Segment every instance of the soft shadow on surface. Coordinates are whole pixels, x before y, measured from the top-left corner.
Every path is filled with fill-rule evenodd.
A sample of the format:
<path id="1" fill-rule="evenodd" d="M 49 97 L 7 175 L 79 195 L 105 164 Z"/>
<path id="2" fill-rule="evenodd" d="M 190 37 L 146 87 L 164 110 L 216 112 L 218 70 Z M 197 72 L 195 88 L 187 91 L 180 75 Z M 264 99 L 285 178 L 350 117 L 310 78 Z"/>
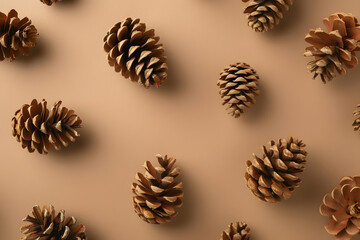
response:
<path id="1" fill-rule="evenodd" d="M 24 56 L 20 55 L 19 56 L 14 62 L 16 65 L 16 63 L 21 64 L 30 64 L 36 62 L 36 60 L 41 60 L 47 57 L 48 55 L 48 46 L 46 46 L 46 41 L 39 37 L 39 39 L 36 46 L 31 48 L 30 50 L 30 54 L 28 56 Z"/>
<path id="2" fill-rule="evenodd" d="M 81 0 L 63 0 L 61 1 L 60 1 L 54 4 L 55 5 L 59 7 L 69 7 L 80 3 L 78 2 L 81 2 Z"/>
<path id="3" fill-rule="evenodd" d="M 323 85 L 330 85 L 329 87 L 343 91 L 350 91 L 355 88 L 355 89 L 360 90 L 360 64 L 355 67 L 351 69 L 347 69 L 347 72 L 345 76 L 341 76 L 337 75 L 332 81 L 325 84 Z M 319 81 L 321 80 L 317 79 L 315 80 Z M 360 97 L 359 95 L 359 99 L 360 101 Z"/>
<path id="4" fill-rule="evenodd" d="M 86 228 L 86 231 L 87 239 L 92 240 L 105 240 L 107 239 L 103 239 L 105 238 L 99 235 L 103 235 L 96 230 L 96 227 L 92 226 L 89 226 L 87 223 L 86 225 L 84 224 Z"/>

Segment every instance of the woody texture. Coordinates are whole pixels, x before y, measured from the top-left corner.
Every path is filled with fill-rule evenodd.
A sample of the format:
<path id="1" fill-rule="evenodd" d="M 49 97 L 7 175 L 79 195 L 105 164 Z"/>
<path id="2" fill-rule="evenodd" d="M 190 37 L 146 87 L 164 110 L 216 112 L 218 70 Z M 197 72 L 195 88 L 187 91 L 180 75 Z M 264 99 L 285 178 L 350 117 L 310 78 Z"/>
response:
<path id="1" fill-rule="evenodd" d="M 355 118 L 355 119 L 352 125 L 354 129 L 354 131 L 360 131 L 360 104 L 358 104 L 356 108 L 353 113 L 353 114 Z"/>
<path id="2" fill-rule="evenodd" d="M 55 3 L 63 0 L 40 0 L 41 2 L 49 6 L 50 6 Z"/>
<path id="3" fill-rule="evenodd" d="M 222 234 L 220 240 L 250 240 L 250 229 L 246 223 L 240 222 L 242 223 L 237 222 L 235 223 L 231 223 L 228 227 Z"/>

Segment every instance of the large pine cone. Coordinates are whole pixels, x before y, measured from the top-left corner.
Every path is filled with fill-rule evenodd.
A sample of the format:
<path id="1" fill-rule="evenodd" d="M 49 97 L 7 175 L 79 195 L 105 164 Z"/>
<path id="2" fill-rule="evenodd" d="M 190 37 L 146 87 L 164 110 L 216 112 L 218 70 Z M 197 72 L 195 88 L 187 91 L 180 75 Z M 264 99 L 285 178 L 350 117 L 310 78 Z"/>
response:
<path id="1" fill-rule="evenodd" d="M 170 221 L 177 213 L 176 208 L 181 207 L 183 194 L 182 186 L 182 182 L 176 181 L 176 177 L 180 174 L 180 170 L 173 167 L 177 159 L 165 157 L 163 158 L 159 153 L 156 157 L 160 165 L 155 167 L 148 161 L 145 162 L 144 166 L 146 170 L 146 174 L 137 173 L 136 176 L 137 183 L 132 183 L 132 190 L 134 194 L 133 201 L 135 211 L 141 219 L 149 223 L 158 224 L 162 224 Z"/>
<path id="2" fill-rule="evenodd" d="M 259 78 L 255 70 L 245 63 L 235 63 L 237 64 L 232 64 L 224 69 L 220 74 L 220 78 L 217 83 L 220 88 L 219 92 L 223 100 L 223 105 L 226 105 L 228 110 L 230 114 L 236 118 L 240 116 L 246 109 L 256 102 L 255 98 L 260 92 L 258 86 L 258 82 Z"/>
<path id="3" fill-rule="evenodd" d="M 49 6 L 50 6 L 55 3 L 59 1 L 63 1 L 61 0 L 40 0 L 41 2 Z"/>
<path id="4" fill-rule="evenodd" d="M 244 13 L 248 15 L 248 25 L 257 32 L 262 32 L 267 31 L 273 29 L 275 25 L 279 24 L 280 21 L 283 17 L 284 12 L 288 10 L 291 5 L 293 4 L 293 0 L 241 0 L 244 2 L 249 2 L 248 6 L 245 8 Z"/>
<path id="5" fill-rule="evenodd" d="M 323 199 L 323 202 L 320 207 L 320 211 L 321 215 L 331 218 L 325 226 L 326 231 L 330 234 L 335 236 L 335 239 L 347 240 L 351 239 L 353 235 L 358 235 L 360 231 L 360 176 L 350 177 L 343 177 L 340 182 L 340 187 L 334 188 L 332 192 L 325 195 Z"/>
<path id="6" fill-rule="evenodd" d="M 7 15 L 1 12 L 0 13 L 0 61 L 2 61 L 6 58 L 9 58 L 11 62 L 16 59 L 20 53 L 26 56 L 30 54 L 30 48 L 35 46 L 37 41 L 38 35 L 37 29 L 32 25 L 30 20 L 26 17 L 22 19 L 18 18 L 18 14 L 13 8 Z"/>
<path id="7" fill-rule="evenodd" d="M 314 60 L 308 63 L 308 69 L 314 73 L 314 79 L 319 76 L 324 83 L 332 80 L 336 75 L 335 70 L 341 75 L 345 75 L 346 71 L 345 67 L 352 68 L 358 64 L 358 60 L 355 53 L 356 51 L 360 50 L 360 25 L 357 20 L 353 15 L 344 13 L 336 13 L 327 18 L 324 19 L 324 24 L 329 32 L 326 32 L 320 28 L 314 30 L 313 28 L 306 36 L 304 40 L 312 45 L 312 46 L 306 48 L 305 56 L 314 57 Z"/>
<path id="8" fill-rule="evenodd" d="M 38 206 L 34 206 L 33 209 L 32 216 L 28 216 L 22 220 L 31 224 L 21 227 L 21 231 L 24 235 L 23 240 L 86 240 L 85 227 L 81 224 L 76 225 L 76 219 L 73 217 L 65 217 L 65 212 L 66 211 L 62 210 L 56 214 L 54 207 L 50 205 L 51 206 L 44 206 L 42 209 Z"/>
<path id="9" fill-rule="evenodd" d="M 118 23 L 110 29 L 104 39 L 104 48 L 108 55 L 108 61 L 110 66 L 114 66 L 116 72 L 121 72 L 123 76 L 139 83 L 147 88 L 154 84 L 158 87 L 167 79 L 167 70 L 168 68 L 166 63 L 167 59 L 164 55 L 164 49 L 161 43 L 159 45 L 159 37 L 155 36 L 154 29 L 146 30 L 146 26 L 144 23 L 140 23 L 140 19 L 135 19 L 127 18 L 127 19 Z"/>
<path id="10" fill-rule="evenodd" d="M 241 223 L 237 222 L 235 223 L 231 223 L 228 227 L 222 234 L 220 240 L 249 240 L 250 238 L 250 229 L 247 225 L 246 223 Z"/>
<path id="11" fill-rule="evenodd" d="M 289 199 L 293 190 L 300 185 L 301 181 L 298 175 L 303 171 L 306 161 L 307 152 L 304 150 L 305 144 L 300 140 L 291 137 L 287 140 L 282 138 L 278 142 L 270 141 L 270 148 L 262 147 L 263 155 L 261 159 L 254 154 L 254 161 L 246 161 L 247 167 L 247 172 L 245 173 L 245 177 L 248 186 L 255 196 L 264 201 L 271 202 L 278 202 L 283 199 Z"/>
<path id="12" fill-rule="evenodd" d="M 360 104 L 358 104 L 356 109 L 354 110 L 353 114 L 356 119 L 354 121 L 352 125 L 353 125 L 354 129 L 354 131 L 359 131 L 360 129 Z"/>
<path id="13" fill-rule="evenodd" d="M 81 127 L 82 120 L 75 114 L 73 110 L 69 110 L 65 107 L 61 107 L 61 101 L 56 102 L 49 112 L 47 108 L 47 102 L 44 100 L 38 102 L 34 99 L 30 105 L 26 104 L 14 114 L 16 116 L 12 118 L 12 134 L 16 137 L 17 141 L 21 142 L 23 148 L 27 148 L 29 152 L 33 152 L 36 150 L 40 153 L 47 154 L 52 145 L 56 150 L 60 150 L 62 146 L 67 147 L 70 142 L 74 142 L 76 137 L 80 136 L 76 129 Z"/>

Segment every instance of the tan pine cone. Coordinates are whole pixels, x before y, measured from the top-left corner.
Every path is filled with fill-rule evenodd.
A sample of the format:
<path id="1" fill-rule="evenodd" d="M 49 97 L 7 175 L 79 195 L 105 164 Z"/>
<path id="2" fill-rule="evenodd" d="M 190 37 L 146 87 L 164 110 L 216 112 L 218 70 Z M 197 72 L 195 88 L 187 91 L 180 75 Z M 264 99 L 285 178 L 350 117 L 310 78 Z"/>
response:
<path id="1" fill-rule="evenodd" d="M 82 121 L 73 111 L 61 106 L 61 101 L 56 102 L 50 110 L 47 107 L 47 103 L 44 99 L 39 103 L 35 98 L 30 105 L 26 104 L 15 113 L 15 117 L 12 118 L 12 133 L 19 143 L 20 141 L 23 148 L 27 148 L 29 152 L 33 152 L 36 150 L 42 154 L 47 154 L 52 145 L 56 150 L 60 150 L 62 146 L 67 147 L 70 142 L 74 142 L 76 137 L 80 136 L 76 129 L 81 127 L 81 123 Z"/>
<path id="2" fill-rule="evenodd" d="M 288 140 L 284 139 L 279 139 L 278 142 L 270 141 L 270 148 L 262 147 L 263 155 L 261 158 L 257 157 L 254 153 L 254 161 L 246 161 L 247 171 L 245 174 L 245 179 L 249 188 L 253 193 L 256 196 L 260 199 L 267 202 L 279 202 L 283 199 L 287 199 L 291 197 L 291 194 L 295 188 L 299 186 L 301 182 L 299 175 L 303 170 L 305 166 L 307 153 L 304 149 L 306 145 L 300 140 L 290 137 Z"/>
<path id="3" fill-rule="evenodd" d="M 38 35 L 37 29 L 35 27 L 27 17 L 20 19 L 17 12 L 13 8 L 7 15 L 1 12 L 0 13 L 0 61 L 2 61 L 6 58 L 9 58 L 11 62 L 14 60 L 21 54 L 25 56 L 29 55 L 31 47 L 35 47 L 37 41 Z"/>
<path id="4" fill-rule="evenodd" d="M 360 129 L 360 104 L 358 104 L 356 109 L 354 110 L 353 114 L 356 119 L 354 121 L 352 125 L 354 127 L 354 131 L 359 131 Z"/>
<path id="5" fill-rule="evenodd" d="M 245 63 L 235 63 L 237 64 L 232 64 L 224 69 L 220 74 L 220 78 L 217 83 L 220 88 L 219 92 L 223 100 L 223 105 L 226 105 L 228 110 L 230 114 L 236 118 L 240 117 L 240 115 L 244 113 L 245 109 L 256 103 L 255 97 L 259 95 L 260 91 L 258 86 L 258 82 L 259 78 L 255 70 Z"/>
<path id="6" fill-rule="evenodd" d="M 352 177 L 348 176 L 342 178 L 340 182 L 340 186 L 333 189 L 331 193 L 326 194 L 323 199 L 323 202 L 320 207 L 320 214 L 323 216 L 330 217 L 329 222 L 325 226 L 326 231 L 330 234 L 335 236 L 335 239 L 348 240 L 354 236 L 359 234 L 360 230 L 360 176 Z"/>
<path id="7" fill-rule="evenodd" d="M 352 14 L 340 13 L 336 13 L 327 18 L 324 19 L 324 24 L 327 29 L 328 33 L 320 28 L 315 30 L 311 29 L 304 40 L 312 45 L 307 47 L 304 55 L 307 57 L 314 57 L 314 59 L 308 63 L 308 69 L 314 73 L 314 79 L 320 76 L 323 83 L 330 81 L 336 76 L 336 71 L 341 75 L 346 74 L 346 68 L 353 68 L 359 63 L 355 53 L 356 51 L 360 50 L 360 25 L 357 20 Z"/>
<path id="8" fill-rule="evenodd" d="M 248 15 L 248 25 L 257 32 L 262 32 L 267 31 L 273 29 L 275 25 L 279 24 L 280 21 L 283 17 L 284 12 L 289 10 L 289 7 L 293 4 L 293 0 L 241 0 L 244 2 L 249 2 L 247 7 L 245 8 L 244 13 Z"/>
<path id="9" fill-rule="evenodd" d="M 21 231 L 24 235 L 21 240 L 86 240 L 85 227 L 81 224 L 76 224 L 77 220 L 73 217 L 65 217 L 65 212 L 66 211 L 62 210 L 56 213 L 54 208 L 51 204 L 50 206 L 45 206 L 41 209 L 38 205 L 33 207 L 32 216 L 28 215 L 28 216 L 22 220 L 31 224 L 21 227 Z"/>
<path id="10" fill-rule="evenodd" d="M 228 227 L 222 234 L 220 240 L 250 240 L 250 229 L 246 223 L 240 222 L 242 223 L 237 222 L 235 223 L 231 223 Z"/>
<path id="11" fill-rule="evenodd" d="M 55 3 L 59 1 L 63 1 L 61 0 L 40 0 L 41 2 L 49 6 L 50 6 Z"/>
<path id="12" fill-rule="evenodd" d="M 137 173 L 136 176 L 137 183 L 132 183 L 132 190 L 134 194 L 133 201 L 135 211 L 141 219 L 149 223 L 156 224 L 162 224 L 171 221 L 172 217 L 177 215 L 176 208 L 182 207 L 182 196 L 183 198 L 182 182 L 177 181 L 176 179 L 180 173 L 179 169 L 173 167 L 176 161 L 174 158 L 162 157 L 160 154 L 156 155 L 159 165 L 155 167 L 148 161 L 145 162 L 144 166 L 146 170 L 146 174 Z"/>
<path id="13" fill-rule="evenodd" d="M 104 48 L 108 55 L 108 61 L 110 66 L 114 66 L 116 72 L 121 72 L 123 76 L 137 82 L 147 88 L 155 84 L 158 88 L 167 78 L 167 59 L 164 55 L 164 50 L 163 45 L 158 43 L 160 38 L 156 36 L 153 29 L 147 30 L 145 24 L 140 22 L 140 19 L 135 19 L 127 18 L 127 19 L 116 24 L 108 32 L 104 39 Z"/>

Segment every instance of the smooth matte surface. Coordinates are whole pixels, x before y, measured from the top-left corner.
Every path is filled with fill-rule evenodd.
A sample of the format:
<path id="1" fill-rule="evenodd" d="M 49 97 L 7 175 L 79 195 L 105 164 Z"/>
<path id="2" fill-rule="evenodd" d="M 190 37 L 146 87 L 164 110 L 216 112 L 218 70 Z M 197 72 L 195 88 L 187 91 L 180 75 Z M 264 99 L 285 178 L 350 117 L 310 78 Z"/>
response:
<path id="1" fill-rule="evenodd" d="M 12 62 L 0 62 L 1 79 L 0 84 L 1 106 L 0 121 L 1 166 L 0 175 L 0 239 L 20 239 L 19 229 L 26 214 L 30 213 L 33 205 L 54 204 L 57 210 L 64 209 L 88 227 L 89 240 L 147 239 L 176 240 L 219 239 L 221 231 L 232 221 L 247 221 L 256 239 L 296 240 L 311 239 L 324 240 L 333 239 L 322 227 L 328 221 L 317 212 L 324 193 L 330 192 L 342 176 L 359 174 L 360 136 L 352 130 L 352 112 L 360 100 L 360 66 L 325 86 L 320 80 L 312 81 L 305 64 L 311 59 L 302 56 L 307 44 L 302 40 L 310 28 L 322 27 L 322 19 L 338 11 L 351 12 L 360 17 L 360 0 L 335 1 L 323 0 L 297 0 L 280 25 L 273 31 L 262 34 L 253 32 L 247 25 L 247 21 L 242 12 L 244 5 L 241 0 L 159 0 L 152 1 L 96 0 L 66 0 L 49 7 L 36 0 L 3 0 L 0 4 L 0 11 L 7 12 L 14 7 L 22 17 L 29 16 L 40 32 L 39 43 L 31 57 Z M 168 82 L 161 88 L 147 90 L 123 78 L 108 65 L 103 47 L 103 37 L 112 25 L 129 16 L 138 17 L 159 35 L 168 55 L 170 72 Z M 290 200 L 277 204 L 268 204 L 257 199 L 247 188 L 244 181 L 245 161 L 251 158 L 253 152 L 260 154 L 259 147 L 270 140 L 291 135 L 303 139 L 309 153 L 307 169 L 302 176 L 303 183 Z M 48 155 L 30 154 L 11 136 L 10 121 L 16 110 L 33 99 L 45 99 L 52 103 L 61 99 L 66 107 L 74 109 L 83 120 L 82 136 L 76 144 L 62 152 L 53 152 Z M 155 153 L 168 154 L 177 158 L 183 174 L 185 201 L 179 215 L 171 224 L 156 226 L 141 221 L 133 211 L 130 186 L 137 171 L 143 171 L 142 164 L 147 160 L 154 160 Z M 238 120 L 229 116 L 222 105 L 216 84 L 220 71 L 227 65 L 238 61 L 245 61 L 257 70 L 261 78 L 261 94 L 256 105 Z"/>

